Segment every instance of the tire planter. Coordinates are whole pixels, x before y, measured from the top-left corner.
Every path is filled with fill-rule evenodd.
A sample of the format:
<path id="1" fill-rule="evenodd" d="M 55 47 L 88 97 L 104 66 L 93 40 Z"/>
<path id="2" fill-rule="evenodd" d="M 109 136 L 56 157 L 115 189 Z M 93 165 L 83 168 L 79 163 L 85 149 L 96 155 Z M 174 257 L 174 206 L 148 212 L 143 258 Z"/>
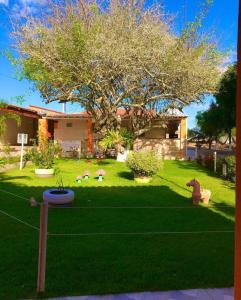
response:
<path id="1" fill-rule="evenodd" d="M 152 177 L 147 177 L 143 176 L 143 177 L 134 176 L 134 178 L 135 182 L 144 184 L 149 183 L 152 179 Z"/>
<path id="2" fill-rule="evenodd" d="M 52 177 L 54 174 L 54 169 L 35 169 L 35 175 L 38 177 L 46 178 L 47 177 Z"/>
<path id="3" fill-rule="evenodd" d="M 48 203 L 52 205 L 60 205 L 69 204 L 73 202 L 74 198 L 74 193 L 72 190 L 68 189 L 61 190 L 61 191 L 55 188 L 54 189 L 50 189 L 43 192 L 43 201 Z"/>

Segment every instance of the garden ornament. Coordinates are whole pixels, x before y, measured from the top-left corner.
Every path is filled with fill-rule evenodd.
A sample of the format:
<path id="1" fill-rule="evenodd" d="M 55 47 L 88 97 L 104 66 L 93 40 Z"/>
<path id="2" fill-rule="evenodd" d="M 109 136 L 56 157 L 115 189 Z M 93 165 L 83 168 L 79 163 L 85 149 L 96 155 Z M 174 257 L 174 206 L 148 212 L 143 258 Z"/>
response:
<path id="1" fill-rule="evenodd" d="M 31 207 L 36 207 L 38 203 L 37 202 L 34 197 L 32 197 L 29 199 L 29 203 Z"/>
<path id="2" fill-rule="evenodd" d="M 201 189 L 200 183 L 195 179 L 192 180 L 186 184 L 189 187 L 193 187 L 192 197 L 193 203 L 194 205 L 198 205 L 201 200 L 204 204 L 208 204 L 211 196 L 211 191 L 206 189 Z"/>
<path id="3" fill-rule="evenodd" d="M 80 175 L 76 177 L 76 181 L 77 183 L 81 183 L 82 175 L 81 177 Z"/>
<path id="4" fill-rule="evenodd" d="M 99 171 L 98 169 L 96 173 L 98 176 L 98 181 L 101 181 L 99 182 L 103 181 L 103 178 L 105 174 L 105 171 L 103 169 L 99 169 Z"/>
<path id="5" fill-rule="evenodd" d="M 86 170 L 84 173 L 84 177 L 83 175 L 84 179 L 89 179 L 90 175 L 90 172 Z"/>

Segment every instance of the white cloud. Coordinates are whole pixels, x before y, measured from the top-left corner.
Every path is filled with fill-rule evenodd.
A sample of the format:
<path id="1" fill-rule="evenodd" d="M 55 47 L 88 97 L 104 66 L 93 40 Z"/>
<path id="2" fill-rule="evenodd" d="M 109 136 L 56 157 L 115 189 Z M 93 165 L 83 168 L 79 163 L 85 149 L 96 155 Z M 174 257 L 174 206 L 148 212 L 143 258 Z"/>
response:
<path id="1" fill-rule="evenodd" d="M 43 6 L 47 4 L 49 2 L 46 0 L 20 0 L 20 4 L 21 3 L 24 5 L 36 5 Z"/>
<path id="2" fill-rule="evenodd" d="M 237 61 L 237 51 L 232 50 L 230 51 L 229 51 L 227 55 L 224 58 L 222 64 L 219 69 L 223 73 L 227 70 L 228 66 L 232 64 Z"/>
<path id="3" fill-rule="evenodd" d="M 3 4 L 7 6 L 9 1 L 7 0 L 0 0 L 0 4 Z"/>
<path id="4" fill-rule="evenodd" d="M 45 6 L 48 2 L 48 0 L 19 0 L 17 3 L 16 2 L 12 8 L 12 11 L 13 15 L 17 18 L 21 18 L 26 17 L 30 15 L 33 15 L 38 13 L 38 10 Z M 0 0 L 0 1 L 4 1 L 2 0 Z"/>

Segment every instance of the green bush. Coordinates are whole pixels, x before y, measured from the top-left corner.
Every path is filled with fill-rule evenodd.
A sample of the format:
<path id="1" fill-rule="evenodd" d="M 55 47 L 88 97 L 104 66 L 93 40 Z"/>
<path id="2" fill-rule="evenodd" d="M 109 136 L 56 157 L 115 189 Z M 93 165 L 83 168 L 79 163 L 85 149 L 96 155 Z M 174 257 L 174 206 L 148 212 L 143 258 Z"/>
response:
<path id="1" fill-rule="evenodd" d="M 197 164 L 202 165 L 203 165 L 203 160 L 201 155 L 198 155 L 198 157 L 196 159 Z"/>
<path id="2" fill-rule="evenodd" d="M 227 179 L 234 181 L 235 181 L 236 175 L 236 157 L 233 155 L 229 155 L 231 156 L 226 156 L 224 159 L 224 161 L 227 165 Z"/>
<path id="3" fill-rule="evenodd" d="M 142 177 L 146 176 L 147 177 L 151 177 L 156 174 L 157 174 L 160 169 L 162 168 L 162 161 L 156 152 L 153 151 L 149 151 L 143 150 L 141 151 L 135 151 L 129 154 L 126 163 L 128 167 L 132 170 L 135 176 Z"/>
<path id="4" fill-rule="evenodd" d="M 222 174 L 223 170 L 222 172 L 223 168 L 224 159 L 223 157 L 219 157 L 218 155 L 216 163 L 216 171 L 218 175 L 222 177 L 224 175 Z"/>
<path id="5" fill-rule="evenodd" d="M 0 160 L 0 167 L 3 167 L 8 164 L 14 164 L 19 162 L 20 160 L 20 156 L 12 156 L 8 157 L 1 157 Z"/>
<path id="6" fill-rule="evenodd" d="M 32 149 L 25 155 L 25 161 L 32 161 L 34 165 L 38 168 L 43 169 L 50 169 L 52 168 L 54 164 L 55 154 L 55 146 L 53 142 L 47 142 L 45 143 L 39 147 L 36 146 L 38 145 L 34 145 Z"/>
<path id="7" fill-rule="evenodd" d="M 117 152 L 121 150 L 122 146 L 123 147 L 129 150 L 130 149 L 132 148 L 134 139 L 133 134 L 125 128 L 123 128 L 119 130 L 108 130 L 106 136 L 101 140 L 99 144 L 101 148 L 105 151 L 106 151 L 109 149 L 114 148 Z"/>
<path id="8" fill-rule="evenodd" d="M 206 156 L 205 154 L 204 161 L 204 166 L 210 170 L 214 170 L 214 158 L 213 154 L 207 154 Z"/>

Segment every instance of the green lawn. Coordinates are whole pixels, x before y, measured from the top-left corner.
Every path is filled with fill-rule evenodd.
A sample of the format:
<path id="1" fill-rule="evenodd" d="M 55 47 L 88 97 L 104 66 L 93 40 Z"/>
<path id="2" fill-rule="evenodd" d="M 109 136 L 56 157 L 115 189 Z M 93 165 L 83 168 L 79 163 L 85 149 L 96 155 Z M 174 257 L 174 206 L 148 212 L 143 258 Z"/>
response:
<path id="1" fill-rule="evenodd" d="M 74 189 L 76 195 L 75 208 L 49 209 L 49 223 L 48 232 L 53 233 L 129 233 L 162 232 L 189 232 L 184 234 L 110 235 L 58 236 L 48 236 L 46 292 L 43 296 L 55 296 L 118 293 L 124 292 L 233 286 L 233 233 L 196 233 L 202 231 L 232 231 L 234 226 L 234 202 L 235 190 L 232 184 L 215 177 L 192 162 L 165 161 L 163 170 L 147 185 L 139 185 L 134 182 L 131 174 L 124 164 L 109 160 L 105 160 L 99 165 L 94 161 L 88 165 L 85 161 L 63 160 L 56 163 L 65 185 Z M 0 249 L 0 299 L 17 299 L 35 296 L 37 264 L 38 232 L 0 213 L 1 242 Z M 56 185 L 56 178 L 39 179 L 34 176 L 33 167 L 30 166 L 21 171 L 15 170 L 0 174 L 0 189 L 29 198 L 33 196 L 40 201 L 43 190 Z M 4 193 L 0 190 L 0 209 L 35 226 L 39 226 L 39 207 L 30 208 L 25 200 L 9 194 Z M 191 189 L 186 187 L 186 183 L 193 178 L 199 179 L 203 187 L 212 190 L 211 207 L 193 207 L 191 201 Z M 90 179 L 79 184 L 75 182 L 76 175 L 82 175 L 85 170 L 89 170 L 92 175 Z M 100 168 L 104 169 L 107 173 L 102 183 L 97 181 L 95 171 Z"/>

